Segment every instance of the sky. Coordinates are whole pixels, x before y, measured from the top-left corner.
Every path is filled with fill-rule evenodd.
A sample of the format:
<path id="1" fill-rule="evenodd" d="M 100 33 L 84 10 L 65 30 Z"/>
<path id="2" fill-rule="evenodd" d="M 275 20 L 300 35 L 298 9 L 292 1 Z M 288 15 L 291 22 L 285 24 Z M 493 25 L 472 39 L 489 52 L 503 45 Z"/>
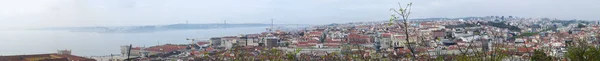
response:
<path id="1" fill-rule="evenodd" d="M 529 17 L 538 18 L 543 17 L 563 19 L 600 20 L 600 7 L 599 0 L 0 0 L 0 29 L 36 28 L 51 27 L 71 27 L 94 26 L 124 26 L 147 25 L 158 25 L 184 23 L 187 21 L 190 23 L 221 23 L 226 20 L 230 23 L 270 23 L 270 19 L 274 19 L 275 24 L 321 24 L 374 21 L 383 21 L 388 19 L 392 13 L 389 9 L 398 7 L 398 3 L 405 4 L 413 2 L 413 8 L 411 18 L 424 18 L 445 17 L 450 18 L 476 16 L 490 16 L 494 15 L 501 16 L 508 16 Z"/>

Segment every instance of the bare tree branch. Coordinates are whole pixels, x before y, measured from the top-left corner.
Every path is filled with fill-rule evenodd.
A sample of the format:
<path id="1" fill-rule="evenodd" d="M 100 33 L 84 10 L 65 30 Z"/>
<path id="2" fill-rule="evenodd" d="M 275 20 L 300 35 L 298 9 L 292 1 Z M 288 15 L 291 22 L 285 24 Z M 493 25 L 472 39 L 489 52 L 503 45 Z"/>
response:
<path id="1" fill-rule="evenodd" d="M 398 3 L 399 8 L 398 10 L 394 10 L 394 8 L 391 8 L 391 12 L 392 11 L 398 15 L 401 15 L 398 17 L 402 17 L 402 19 L 404 22 L 404 31 L 406 39 L 405 38 L 406 44 L 406 45 L 410 51 L 411 53 L 412 58 L 414 59 L 416 54 L 414 54 L 414 51 L 410 44 L 410 35 L 408 31 L 409 29 L 408 23 L 407 21 L 409 20 L 410 10 L 412 8 L 410 8 L 412 5 L 412 3 L 407 4 L 407 7 L 405 8 L 404 9 L 401 5 L 403 4 Z M 397 19 L 397 17 L 393 15 L 391 15 L 395 18 L 393 19 Z M 398 24 L 399 26 L 401 25 L 399 24 Z"/>

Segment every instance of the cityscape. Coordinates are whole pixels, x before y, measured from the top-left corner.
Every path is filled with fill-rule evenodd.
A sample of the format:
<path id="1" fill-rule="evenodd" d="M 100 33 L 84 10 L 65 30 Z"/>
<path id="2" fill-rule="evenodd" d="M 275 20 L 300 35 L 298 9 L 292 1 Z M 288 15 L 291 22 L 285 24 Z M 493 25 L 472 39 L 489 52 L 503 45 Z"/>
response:
<path id="1" fill-rule="evenodd" d="M 88 60 L 111 61 L 133 60 L 138 61 L 155 60 L 214 61 L 227 61 L 231 60 L 235 61 L 239 60 L 244 61 L 251 60 L 263 61 L 267 60 L 300 61 L 329 60 L 360 60 L 393 61 L 397 60 L 404 61 L 408 61 L 415 60 L 420 61 L 443 60 L 465 60 L 469 61 L 473 60 L 490 61 L 518 61 L 535 59 L 556 60 L 571 60 L 578 61 L 571 56 L 580 56 L 580 54 L 597 54 L 598 50 L 597 47 L 600 29 L 600 21 L 566 20 L 561 20 L 546 18 L 524 18 L 509 16 L 487 16 L 483 17 L 449 18 L 421 19 L 416 19 L 409 22 L 409 29 L 387 21 L 363 22 L 336 24 L 332 24 L 309 27 L 302 29 L 285 31 L 274 29 L 267 29 L 267 31 L 257 34 L 246 34 L 234 36 L 227 36 L 215 37 L 205 40 L 188 39 L 191 44 L 168 44 L 146 47 L 126 45 L 122 45 L 120 55 L 86 57 L 86 58 L 69 55 L 70 50 L 59 50 L 58 53 L 35 55 L 23 55 L 26 57 L 41 57 L 46 56 L 47 59 L 39 58 L 37 59 L 52 60 L 61 60 L 59 59 L 49 59 L 56 56 L 61 57 L 66 57 L 71 60 L 90 61 Z M 591 49 L 591 51 L 583 51 L 577 49 Z M 16 56 L 2 56 L 8 58 L 13 58 Z M 584 57 L 599 57 L 594 55 Z M 407 39 L 405 33 L 409 34 Z M 409 32 L 404 32 L 405 28 Z M 568 53 L 570 52 L 580 52 L 578 53 Z"/>
<path id="2" fill-rule="evenodd" d="M 499 15 L 445 18 L 412 18 L 413 3 L 397 4 L 401 7 L 390 7 L 390 20 L 356 21 L 313 25 L 295 24 L 275 24 L 279 19 L 271 19 L 265 23 L 253 23 L 235 24 L 227 23 L 227 19 L 213 24 L 191 24 L 187 22 L 179 24 L 120 27 L 81 27 L 59 28 L 37 28 L 31 30 L 65 30 L 73 32 L 80 32 L 118 34 L 129 34 L 159 32 L 182 30 L 195 31 L 190 29 L 215 29 L 249 31 L 248 27 L 255 29 L 263 29 L 258 32 L 243 33 L 236 35 L 219 36 L 206 34 L 193 34 L 207 36 L 209 38 L 180 38 L 185 41 L 181 43 L 162 42 L 156 41 L 157 45 L 133 44 L 137 42 L 117 41 L 122 43 L 116 47 L 112 46 L 108 48 L 119 49 L 115 54 L 91 55 L 84 56 L 71 53 L 79 51 L 68 49 L 56 49 L 47 53 L 15 54 L 8 55 L 0 54 L 0 61 L 600 61 L 600 20 L 562 19 L 543 17 L 499 16 Z M 209 30 L 200 32 L 217 33 L 226 31 L 213 31 Z M 303 27 L 288 27 L 293 25 Z M 245 28 L 243 29 L 231 29 L 233 28 Z M 127 42 L 132 44 L 123 44 Z M 156 42 L 152 40 L 148 42 Z"/>

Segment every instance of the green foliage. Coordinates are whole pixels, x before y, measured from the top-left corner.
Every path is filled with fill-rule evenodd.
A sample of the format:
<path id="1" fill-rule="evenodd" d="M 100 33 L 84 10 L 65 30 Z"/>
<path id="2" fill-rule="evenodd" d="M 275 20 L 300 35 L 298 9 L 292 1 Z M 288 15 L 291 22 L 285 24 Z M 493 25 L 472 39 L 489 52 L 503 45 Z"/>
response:
<path id="1" fill-rule="evenodd" d="M 543 50 L 535 50 L 533 56 L 531 57 L 531 61 L 551 61 L 552 59 L 552 57 L 551 56 L 547 56 L 546 53 L 543 52 Z"/>
<path id="2" fill-rule="evenodd" d="M 537 32 L 527 32 L 517 36 L 513 37 L 514 38 L 520 38 L 526 36 L 531 36 L 536 35 L 542 32 L 551 30 L 556 29 L 558 28 L 547 28 L 549 29 L 545 29 L 541 31 Z"/>
<path id="3" fill-rule="evenodd" d="M 600 59 L 600 49 L 596 48 L 595 47 L 584 44 L 577 44 L 579 45 L 571 46 L 569 47 L 567 51 L 568 51 L 565 56 L 570 60 L 573 61 L 599 61 Z"/>
<path id="4" fill-rule="evenodd" d="M 303 48 L 299 48 L 295 49 L 295 51 L 291 53 L 287 53 L 286 55 L 289 61 L 290 60 L 291 61 L 298 60 L 296 57 L 296 56 L 302 49 Z"/>
<path id="5" fill-rule="evenodd" d="M 455 59 L 457 60 L 455 61 L 477 61 L 481 59 L 482 58 L 479 58 L 476 56 L 460 55 L 457 55 Z"/>
<path id="6" fill-rule="evenodd" d="M 446 56 L 443 55 L 436 57 L 435 61 L 444 61 L 445 57 Z"/>
<path id="7" fill-rule="evenodd" d="M 507 24 L 503 24 L 506 22 L 494 23 L 496 22 L 486 22 L 488 23 L 484 23 L 484 25 L 494 26 L 495 27 L 502 28 L 506 28 L 512 31 L 521 31 L 521 29 L 516 26 L 512 26 Z"/>
<path id="8" fill-rule="evenodd" d="M 393 25 L 395 20 L 397 20 L 398 17 L 394 16 L 396 15 L 391 15 L 391 18 L 389 20 L 388 26 L 392 26 Z"/>
<path id="9" fill-rule="evenodd" d="M 502 61 L 502 59 L 503 59 L 509 56 L 507 55 L 509 54 L 496 54 L 496 55 L 491 57 L 490 60 L 491 61 Z"/>
<path id="10" fill-rule="evenodd" d="M 586 26 L 582 24 L 578 24 L 577 27 L 578 28 L 585 28 Z"/>
<path id="11" fill-rule="evenodd" d="M 450 25 L 445 25 L 446 28 L 458 28 L 471 27 L 479 27 L 479 25 L 475 24 L 467 23 L 463 23 L 465 24 Z"/>
<path id="12" fill-rule="evenodd" d="M 409 28 L 408 23 L 409 17 L 411 13 L 411 10 L 412 2 L 408 4 L 403 9 L 402 4 L 398 3 L 399 8 L 397 9 L 391 8 L 390 11 L 392 11 L 396 14 L 390 15 L 393 17 L 389 20 L 398 20 L 396 19 L 400 18 L 402 19 L 404 24 L 403 25 L 405 29 L 404 28 L 405 35 L 409 35 L 405 37 L 406 40 L 404 41 L 409 42 L 409 40 L 411 36 L 409 34 L 408 29 Z M 413 48 L 412 48 L 410 43 L 406 45 L 410 51 L 411 54 L 415 54 L 414 53 L 414 52 Z M 412 55 L 410 56 L 412 56 L 411 58 L 413 59 L 417 57 L 413 55 Z M 395 15 L 399 15 L 400 16 L 395 16 Z"/>
<path id="13" fill-rule="evenodd" d="M 453 58 L 453 61 L 503 61 L 501 60 L 509 56 L 508 55 L 508 54 L 501 53 L 501 51 L 505 51 L 506 50 L 495 49 L 491 54 L 487 54 L 483 52 L 480 52 L 468 54 L 454 55 L 452 55 L 448 56 Z M 439 58 L 438 60 L 440 60 Z"/>

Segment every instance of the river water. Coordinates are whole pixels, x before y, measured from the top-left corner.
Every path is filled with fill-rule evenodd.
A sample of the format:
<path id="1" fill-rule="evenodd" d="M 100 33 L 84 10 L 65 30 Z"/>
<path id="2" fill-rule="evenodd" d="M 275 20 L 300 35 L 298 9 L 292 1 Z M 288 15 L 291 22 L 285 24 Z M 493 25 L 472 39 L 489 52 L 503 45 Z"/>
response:
<path id="1" fill-rule="evenodd" d="M 234 36 L 242 34 L 249 34 L 256 33 L 265 32 L 267 27 L 244 27 L 246 28 L 209 29 L 187 30 L 182 30 L 160 31 L 155 32 L 135 33 L 105 33 L 83 32 L 73 32 L 61 30 L 0 30 L 0 55 L 12 55 L 33 54 L 37 54 L 54 53 L 58 50 L 67 49 L 72 50 L 72 54 L 76 55 L 85 56 L 96 56 L 114 54 L 120 54 L 120 46 L 124 45 L 133 44 L 133 46 L 154 46 L 154 45 L 170 43 L 173 44 L 180 44 L 191 43 L 185 39 L 187 38 L 191 38 L 203 40 L 207 40 L 212 37 L 225 36 Z"/>

